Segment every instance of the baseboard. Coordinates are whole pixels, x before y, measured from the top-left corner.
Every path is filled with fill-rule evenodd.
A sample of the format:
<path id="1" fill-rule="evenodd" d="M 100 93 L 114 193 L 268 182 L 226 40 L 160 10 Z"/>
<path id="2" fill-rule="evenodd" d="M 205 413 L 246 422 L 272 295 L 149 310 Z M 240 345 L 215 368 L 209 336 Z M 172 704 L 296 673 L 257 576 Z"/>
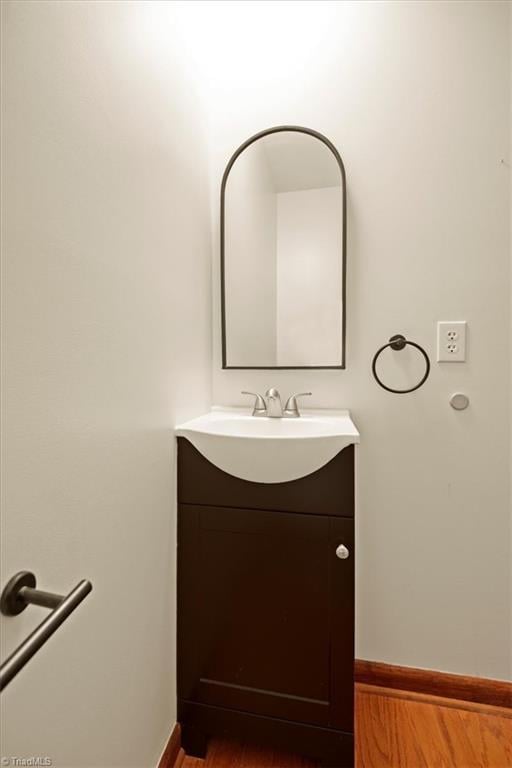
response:
<path id="1" fill-rule="evenodd" d="M 451 699 L 476 702 L 482 704 L 506 708 L 512 708 L 512 683 L 504 681 L 473 677 L 422 669 L 392 665 L 384 663 L 357 659 L 355 663 L 355 682 L 379 687 L 419 693 Z"/>
<path id="2" fill-rule="evenodd" d="M 181 728 L 179 723 L 176 723 L 173 728 L 169 740 L 159 761 L 158 768 L 180 768 L 185 756 L 185 753 L 181 746 Z"/>

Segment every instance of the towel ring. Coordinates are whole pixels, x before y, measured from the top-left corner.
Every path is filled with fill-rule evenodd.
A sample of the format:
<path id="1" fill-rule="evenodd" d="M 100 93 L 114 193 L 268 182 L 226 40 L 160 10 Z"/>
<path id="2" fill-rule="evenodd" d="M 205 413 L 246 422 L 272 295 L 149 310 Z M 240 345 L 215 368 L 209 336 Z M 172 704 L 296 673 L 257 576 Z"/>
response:
<path id="1" fill-rule="evenodd" d="M 404 394 L 412 392 L 420 388 L 426 381 L 430 372 L 430 360 L 425 350 L 418 344 L 405 338 L 402 334 L 395 334 L 390 338 L 388 343 L 379 348 L 373 358 L 372 365 L 372 372 L 375 379 L 382 388 L 391 393 Z M 399 351 L 404 349 L 408 345 L 414 347 L 420 351 L 424 358 L 426 367 L 424 375 L 418 384 L 411 388 L 407 389 L 394 389 L 384 384 L 377 375 L 376 366 L 378 358 L 383 351 L 389 347 L 394 350 Z"/>

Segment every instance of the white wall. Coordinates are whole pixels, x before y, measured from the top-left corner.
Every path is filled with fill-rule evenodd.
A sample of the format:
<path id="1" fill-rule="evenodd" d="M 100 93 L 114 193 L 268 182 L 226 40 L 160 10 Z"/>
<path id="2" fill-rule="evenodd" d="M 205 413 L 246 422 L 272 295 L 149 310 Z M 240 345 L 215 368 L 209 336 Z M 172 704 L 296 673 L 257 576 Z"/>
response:
<path id="1" fill-rule="evenodd" d="M 510 368 L 506 351 L 510 348 L 509 169 L 499 162 L 509 150 L 509 4 L 486 2 L 353 2 L 277 3 L 192 3 L 190 13 L 202 15 L 196 41 L 207 64 L 211 99 L 210 140 L 214 201 L 225 164 L 235 147 L 255 131 L 284 122 L 309 126 L 327 135 L 337 146 L 346 165 L 348 185 L 347 371 L 222 371 L 220 367 L 218 248 L 214 254 L 214 401 L 241 405 L 240 389 L 277 386 L 286 394 L 311 388 L 313 406 L 350 407 L 362 434 L 359 480 L 357 604 L 357 655 L 364 658 L 491 677 L 510 678 L 511 623 L 509 467 Z M 426 347 L 435 361 L 435 324 L 438 319 L 466 319 L 469 324 L 469 356 L 466 365 L 434 365 L 428 385 L 413 395 L 398 397 L 379 389 L 370 375 L 371 356 L 392 333 L 403 332 Z M 419 363 L 405 351 L 386 369 L 389 382 L 413 381 Z M 459 389 L 471 397 L 471 409 L 457 413 L 449 407 L 448 397 Z"/>
<path id="2" fill-rule="evenodd" d="M 210 316 L 207 205 L 203 120 L 175 41 L 174 4 L 129 3 L 3 2 L 3 282 L 4 406 L 2 583 L 19 568 L 33 568 L 43 589 L 64 590 L 85 576 L 94 582 L 94 592 L 2 697 L 5 755 L 49 755 L 60 768 L 154 766 L 174 719 L 174 500 L 172 423 L 207 409 L 210 399 Z M 188 3 L 196 24 L 187 42 L 201 46 L 212 96 L 209 131 L 215 199 L 223 169 L 234 148 L 258 129 L 287 121 L 318 128 L 336 143 L 347 166 L 349 199 L 347 371 L 220 371 L 217 249 L 214 261 L 214 394 L 216 402 L 241 403 L 240 388 L 314 389 L 313 405 L 350 407 L 361 430 L 358 537 L 358 653 L 360 657 L 510 679 L 510 367 L 504 350 L 510 349 L 509 167 L 499 162 L 510 148 L 508 3 L 296 3 L 228 3 Z M 433 350 L 437 319 L 467 319 L 471 326 L 468 364 L 434 367 L 428 385 L 414 396 L 398 398 L 377 389 L 368 372 L 372 353 L 392 332 L 403 331 Z M 16 619 L 2 620 L 2 659 L 45 614 L 34 607 Z M 469 393 L 472 407 L 462 414 L 450 410 L 446 399 L 455 388 Z M 386 373 L 415 376 L 416 361 L 403 355 Z"/>
<path id="3" fill-rule="evenodd" d="M 342 192 L 339 186 L 279 193 L 277 197 L 277 365 L 339 365 L 342 358 L 342 291 L 343 275 L 341 255 L 342 237 Z"/>
<path id="4" fill-rule="evenodd" d="M 507 167 L 510 181 L 509 192 L 509 223 L 510 227 L 509 232 L 510 268 L 510 350 L 509 354 L 510 364 L 510 380 L 512 383 L 512 177 L 510 170 L 512 163 L 512 4 L 509 0 L 509 62 L 510 88 L 509 93 L 510 127 L 510 141 Z M 512 386 L 510 392 L 511 405 L 510 414 L 510 437 L 509 478 L 511 478 L 510 509 L 510 547 L 511 555 L 509 563 L 510 573 L 510 588 L 512 596 Z M 512 670 L 512 642 L 510 648 L 510 665 Z M 511 638 L 512 636 L 512 609 L 510 612 Z"/>
<path id="5" fill-rule="evenodd" d="M 229 298 L 226 308 L 227 365 L 254 365 L 254 359 L 265 365 L 276 366 L 276 203 L 274 187 L 265 150 L 257 144 L 253 144 L 237 158 L 230 172 L 226 190 L 225 268 L 226 294 Z"/>
<path id="6" fill-rule="evenodd" d="M 203 119 L 176 43 L 171 5 L 115 2 L 3 2 L 3 206 L 4 407 L 2 583 L 19 569 L 33 569 L 43 590 L 67 591 L 81 578 L 90 578 L 95 590 L 2 695 L 3 755 L 50 757 L 59 768 L 154 767 L 175 719 L 175 503 L 173 423 L 208 408 L 210 401 L 211 340 L 209 217 Z M 17 618 L 3 619 L 2 660 L 46 613 L 32 607 Z"/>

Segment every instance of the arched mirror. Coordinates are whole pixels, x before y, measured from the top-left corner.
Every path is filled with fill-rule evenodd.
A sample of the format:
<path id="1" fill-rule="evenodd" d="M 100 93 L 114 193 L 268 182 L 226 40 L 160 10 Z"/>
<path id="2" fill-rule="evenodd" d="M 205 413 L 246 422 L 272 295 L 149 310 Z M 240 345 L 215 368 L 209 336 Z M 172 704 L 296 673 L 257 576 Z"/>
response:
<path id="1" fill-rule="evenodd" d="M 260 132 L 246 141 L 232 156 L 223 175 L 221 190 L 221 280 L 223 368 L 345 368 L 346 188 L 344 166 L 337 150 L 327 138 L 314 130 L 293 126 L 280 126 Z"/>

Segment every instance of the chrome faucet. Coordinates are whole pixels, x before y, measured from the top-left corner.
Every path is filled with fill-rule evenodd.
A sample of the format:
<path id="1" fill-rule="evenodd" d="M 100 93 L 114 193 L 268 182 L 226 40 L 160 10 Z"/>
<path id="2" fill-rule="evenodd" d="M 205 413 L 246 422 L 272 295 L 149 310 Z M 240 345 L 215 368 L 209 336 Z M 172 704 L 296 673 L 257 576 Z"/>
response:
<path id="1" fill-rule="evenodd" d="M 313 394 L 310 392 L 303 392 L 301 393 L 297 393 L 289 397 L 286 403 L 284 411 L 283 416 L 290 418 L 296 418 L 300 417 L 300 414 L 296 397 L 309 396 Z"/>
<path id="2" fill-rule="evenodd" d="M 257 393 L 255 393 L 248 391 L 242 391 L 241 394 L 250 395 L 255 396 L 255 401 L 252 416 L 267 416 L 267 407 L 265 402 L 262 396 Z"/>
<path id="3" fill-rule="evenodd" d="M 300 414 L 297 402 L 297 398 L 301 396 L 311 396 L 311 392 L 296 393 L 288 398 L 284 409 L 283 410 L 280 394 L 278 390 L 274 388 L 270 388 L 265 395 L 266 400 L 259 394 L 247 391 L 242 391 L 242 394 L 251 395 L 255 397 L 255 401 L 252 416 L 264 416 L 272 418 L 299 418 Z"/>
<path id="4" fill-rule="evenodd" d="M 281 418 L 283 415 L 283 411 L 280 394 L 278 390 L 274 388 L 270 388 L 265 394 L 267 405 L 267 416 L 274 418 Z"/>

